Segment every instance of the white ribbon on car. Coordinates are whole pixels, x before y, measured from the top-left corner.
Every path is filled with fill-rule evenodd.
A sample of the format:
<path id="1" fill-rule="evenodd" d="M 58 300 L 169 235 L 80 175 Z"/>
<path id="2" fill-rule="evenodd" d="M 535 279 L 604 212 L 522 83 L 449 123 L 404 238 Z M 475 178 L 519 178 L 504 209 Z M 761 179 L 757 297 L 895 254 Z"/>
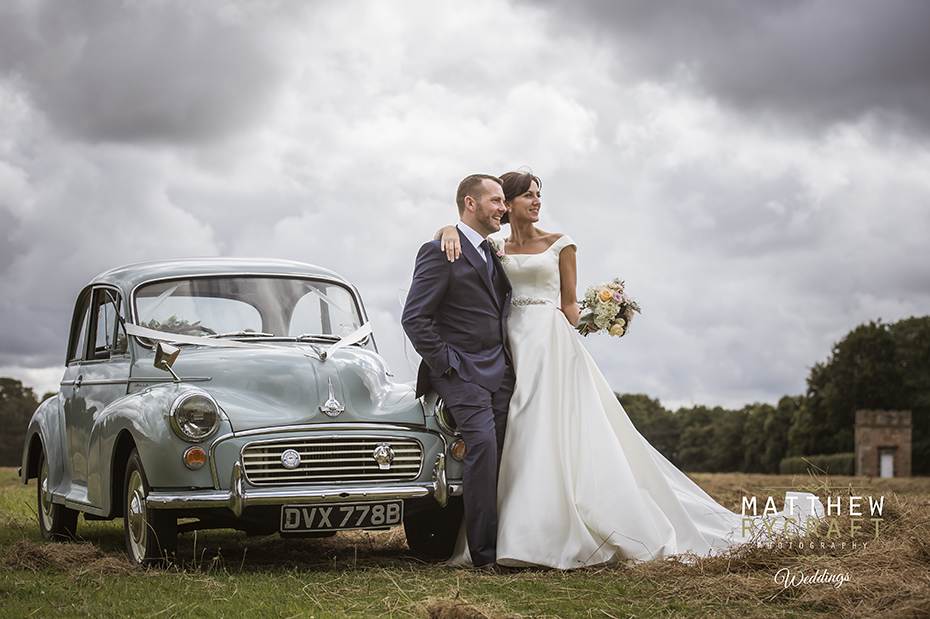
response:
<path id="1" fill-rule="evenodd" d="M 143 327 L 133 324 L 125 323 L 125 330 L 128 335 L 173 343 L 187 344 L 210 347 L 225 348 L 268 348 L 268 345 L 256 342 L 244 342 L 226 339 L 217 339 L 200 336 L 177 334 Z M 336 342 L 325 351 L 324 359 L 343 347 L 351 345 L 359 342 L 372 333 L 371 323 L 367 322 L 352 333 Z"/>
<path id="2" fill-rule="evenodd" d="M 134 324 L 126 323 L 125 328 L 128 335 L 140 337 L 172 343 L 188 344 L 211 347 L 217 347 L 221 348 L 225 347 L 244 348 L 267 347 L 264 345 L 252 342 L 242 342 L 231 340 L 226 340 L 214 339 L 201 336 L 186 335 L 173 333 L 142 327 Z"/>
<path id="3" fill-rule="evenodd" d="M 350 335 L 339 340 L 327 349 L 324 358 L 331 355 L 341 348 L 347 346 L 357 343 L 372 333 L 371 323 L 367 322 L 357 329 Z"/>

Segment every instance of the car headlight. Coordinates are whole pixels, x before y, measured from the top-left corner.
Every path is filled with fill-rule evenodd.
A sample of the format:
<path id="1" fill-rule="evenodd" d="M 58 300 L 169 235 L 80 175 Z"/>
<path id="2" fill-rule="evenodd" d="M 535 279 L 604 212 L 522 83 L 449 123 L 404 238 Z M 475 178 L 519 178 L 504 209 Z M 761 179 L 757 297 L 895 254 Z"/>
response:
<path id="1" fill-rule="evenodd" d="M 193 442 L 199 442 L 206 439 L 216 431 L 220 422 L 219 408 L 215 401 L 206 393 L 195 391 L 191 391 L 183 394 L 176 399 L 171 408 L 170 419 L 173 430 L 183 439 Z"/>
<path id="2" fill-rule="evenodd" d="M 460 436 L 461 433 L 450 411 L 443 401 L 440 399 L 436 401 L 435 410 L 435 416 L 440 427 L 447 433 L 456 436 Z"/>

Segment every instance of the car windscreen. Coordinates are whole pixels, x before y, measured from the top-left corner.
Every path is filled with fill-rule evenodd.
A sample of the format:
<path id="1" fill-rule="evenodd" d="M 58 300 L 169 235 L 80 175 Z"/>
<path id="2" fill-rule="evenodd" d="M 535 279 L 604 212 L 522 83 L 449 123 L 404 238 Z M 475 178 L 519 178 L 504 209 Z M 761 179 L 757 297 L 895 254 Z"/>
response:
<path id="1" fill-rule="evenodd" d="M 229 276 L 225 277 L 203 277 L 154 282 L 137 288 L 134 300 L 138 325 L 143 327 L 176 334 L 222 337 L 279 337 L 318 336 L 326 338 L 343 337 L 355 331 L 361 324 L 359 308 L 354 295 L 348 288 L 333 282 L 280 277 Z"/>

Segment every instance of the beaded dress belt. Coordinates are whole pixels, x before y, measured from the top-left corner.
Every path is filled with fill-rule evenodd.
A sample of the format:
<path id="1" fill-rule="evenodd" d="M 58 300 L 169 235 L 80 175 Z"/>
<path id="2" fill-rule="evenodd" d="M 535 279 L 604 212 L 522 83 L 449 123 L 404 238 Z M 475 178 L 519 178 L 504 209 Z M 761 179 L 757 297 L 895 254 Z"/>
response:
<path id="1" fill-rule="evenodd" d="M 549 299 L 534 298 L 528 297 L 518 297 L 511 300 L 511 305 L 516 306 L 541 305 L 554 305 L 553 301 Z"/>

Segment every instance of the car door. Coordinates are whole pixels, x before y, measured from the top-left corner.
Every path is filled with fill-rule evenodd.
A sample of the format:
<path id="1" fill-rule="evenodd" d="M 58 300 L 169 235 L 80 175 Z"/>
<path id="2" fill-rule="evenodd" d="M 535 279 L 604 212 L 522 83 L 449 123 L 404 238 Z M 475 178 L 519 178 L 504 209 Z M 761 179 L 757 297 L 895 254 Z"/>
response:
<path id="1" fill-rule="evenodd" d="M 73 316 L 68 348 L 66 367 L 60 385 L 60 392 L 62 404 L 62 413 L 59 417 L 61 443 L 57 445 L 46 445 L 47 451 L 60 453 L 60 462 L 64 465 L 59 477 L 58 470 L 49 470 L 50 483 L 55 493 L 70 497 L 74 495 L 73 489 L 80 488 L 77 494 L 86 495 L 86 455 L 80 452 L 74 454 L 71 446 L 82 442 L 73 440 L 71 426 L 83 417 L 84 406 L 80 391 L 83 381 L 83 362 L 86 355 L 89 325 L 90 304 L 92 296 L 92 289 L 85 289 L 78 298 Z"/>
<path id="2" fill-rule="evenodd" d="M 126 335 L 121 318 L 122 301 L 118 291 L 112 288 L 100 286 L 93 289 L 87 299 L 88 303 L 84 324 L 85 331 L 83 352 L 74 351 L 82 357 L 69 364 L 68 371 L 74 376 L 71 387 L 71 395 L 65 402 L 66 439 L 70 465 L 72 486 L 69 499 L 82 503 L 96 503 L 99 499 L 102 479 L 108 479 L 108 471 L 101 470 L 109 460 L 100 461 L 99 445 L 91 445 L 92 430 L 101 413 L 109 404 L 127 393 L 130 364 Z"/>

